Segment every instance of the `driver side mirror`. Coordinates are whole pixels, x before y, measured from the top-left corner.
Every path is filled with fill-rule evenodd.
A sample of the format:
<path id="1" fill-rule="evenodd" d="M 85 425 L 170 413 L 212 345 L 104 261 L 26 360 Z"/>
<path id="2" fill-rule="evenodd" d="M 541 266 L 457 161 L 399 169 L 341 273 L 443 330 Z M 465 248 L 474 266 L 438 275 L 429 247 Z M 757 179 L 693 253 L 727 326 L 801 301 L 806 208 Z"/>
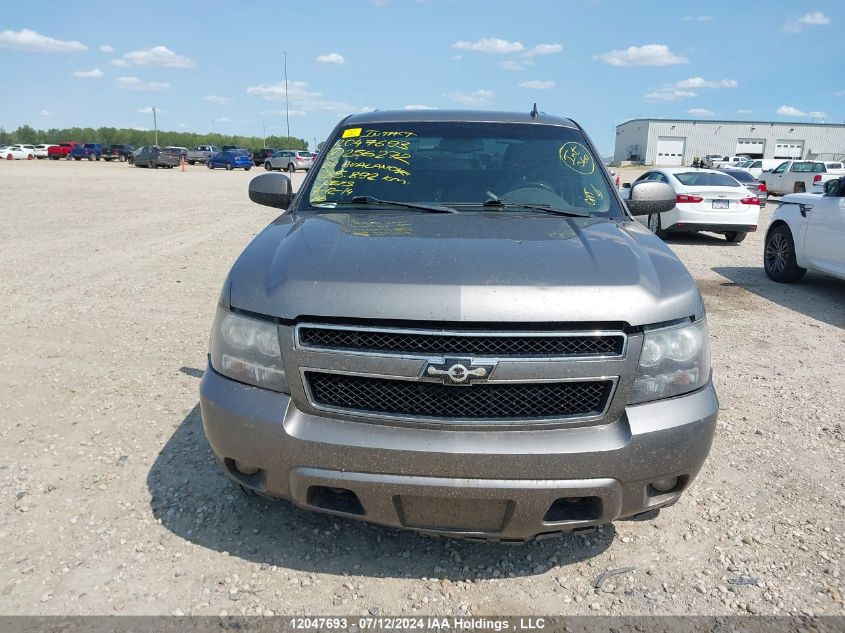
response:
<path id="1" fill-rule="evenodd" d="M 837 179 L 833 179 L 827 181 L 824 185 L 824 191 L 826 195 L 836 196 L 840 195 L 840 181 Z"/>
<path id="2" fill-rule="evenodd" d="M 646 215 L 667 212 L 673 209 L 676 203 L 676 195 L 674 189 L 666 183 L 651 181 L 634 182 L 630 189 L 630 194 L 627 204 L 629 212 L 633 215 Z"/>
<path id="3" fill-rule="evenodd" d="M 292 187 L 290 179 L 286 175 L 273 173 L 268 173 L 257 176 L 250 181 L 248 191 L 249 198 L 255 203 L 280 209 L 288 209 L 293 199 Z"/>
<path id="4" fill-rule="evenodd" d="M 625 182 L 627 183 L 623 183 L 622 188 L 629 189 L 631 188 L 631 183 L 629 182 Z"/>

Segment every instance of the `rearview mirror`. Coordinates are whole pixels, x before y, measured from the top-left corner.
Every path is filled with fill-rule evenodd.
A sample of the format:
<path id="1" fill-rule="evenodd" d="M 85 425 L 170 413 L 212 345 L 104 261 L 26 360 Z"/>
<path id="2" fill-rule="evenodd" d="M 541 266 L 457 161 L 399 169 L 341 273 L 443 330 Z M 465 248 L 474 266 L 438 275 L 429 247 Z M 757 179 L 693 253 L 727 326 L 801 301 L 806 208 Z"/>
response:
<path id="1" fill-rule="evenodd" d="M 665 183 L 652 181 L 635 182 L 631 187 L 627 206 L 632 215 L 646 215 L 671 211 L 676 205 L 676 195 L 672 187 Z"/>
<path id="2" fill-rule="evenodd" d="M 248 190 L 249 198 L 255 203 L 280 209 L 287 209 L 291 204 L 293 197 L 291 181 L 286 175 L 272 173 L 268 173 L 257 176 L 250 181 Z"/>

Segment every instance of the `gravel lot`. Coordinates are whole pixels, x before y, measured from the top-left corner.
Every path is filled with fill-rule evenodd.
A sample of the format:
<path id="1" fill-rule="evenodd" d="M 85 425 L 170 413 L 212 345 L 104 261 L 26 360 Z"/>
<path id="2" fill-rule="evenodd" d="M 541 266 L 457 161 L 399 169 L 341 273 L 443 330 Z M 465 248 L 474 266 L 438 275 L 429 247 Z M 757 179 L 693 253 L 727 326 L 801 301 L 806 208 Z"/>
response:
<path id="1" fill-rule="evenodd" d="M 649 521 L 627 522 L 519 547 L 436 539 L 300 511 L 289 505 L 245 497 L 223 475 L 205 442 L 196 398 L 216 299 L 230 264 L 251 238 L 276 214 L 247 200 L 247 183 L 258 171 L 142 170 L 123 164 L 5 161 L 0 166 L 0 292 L 7 298 L 0 319 L 0 492 L 0 611 L 4 614 L 260 614 L 264 613 L 589 614 L 844 614 L 842 565 L 845 528 L 845 371 L 845 282 L 809 273 L 800 285 L 772 284 L 761 269 L 762 233 L 732 245 L 720 237 L 701 235 L 669 241 L 699 283 L 709 310 L 715 376 L 722 409 L 712 455 L 694 486 L 677 505 Z M 593 582 L 605 569 L 634 568 L 593 589 Z"/>

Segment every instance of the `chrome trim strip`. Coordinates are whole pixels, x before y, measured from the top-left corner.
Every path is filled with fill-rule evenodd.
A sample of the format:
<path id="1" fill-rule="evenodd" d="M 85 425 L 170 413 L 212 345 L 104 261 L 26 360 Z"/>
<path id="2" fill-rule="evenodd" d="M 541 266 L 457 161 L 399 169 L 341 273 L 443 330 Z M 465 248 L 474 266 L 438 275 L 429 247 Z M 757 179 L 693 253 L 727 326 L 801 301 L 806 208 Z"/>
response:
<path id="1" fill-rule="evenodd" d="M 476 385 L 495 385 L 605 381 L 612 382 L 602 413 L 589 416 L 581 416 L 577 415 L 558 417 L 517 418 L 513 420 L 493 418 L 487 420 L 476 418 L 450 418 L 446 419 L 427 416 L 406 416 L 323 405 L 316 403 L 305 375 L 309 371 L 317 373 L 345 375 L 358 377 L 415 382 L 432 382 L 432 384 L 443 384 L 436 381 L 424 381 L 417 377 L 387 375 L 308 367 L 300 367 L 300 379 L 306 393 L 308 404 L 316 410 L 344 415 L 362 417 L 372 420 L 415 422 L 440 425 L 485 426 L 514 426 L 559 424 L 569 422 L 586 422 L 599 420 L 605 417 L 615 395 L 619 380 L 619 376 L 599 376 L 553 379 L 532 379 L 499 381 L 489 380 L 466 387 L 460 386 L 454 388 L 461 390 L 470 389 Z"/>
<path id="2" fill-rule="evenodd" d="M 497 337 L 555 337 L 564 338 L 614 336 L 622 337 L 623 346 L 619 354 L 604 355 L 594 354 L 543 356 L 476 356 L 481 358 L 505 361 L 554 361 L 577 360 L 604 360 L 625 358 L 628 345 L 628 336 L 624 331 L 618 330 L 548 331 L 533 332 L 525 331 L 441 330 L 432 330 L 408 328 L 394 328 L 371 326 L 352 326 L 312 323 L 298 323 L 294 329 L 294 344 L 296 350 L 315 351 L 354 356 L 363 356 L 413 359 L 438 357 L 443 355 L 434 350 L 428 353 L 373 351 L 315 346 L 302 343 L 300 332 L 301 327 L 327 330 L 366 331 L 393 334 L 409 334 L 434 336 Z M 468 353 L 450 352 L 445 356 L 474 356 Z"/>

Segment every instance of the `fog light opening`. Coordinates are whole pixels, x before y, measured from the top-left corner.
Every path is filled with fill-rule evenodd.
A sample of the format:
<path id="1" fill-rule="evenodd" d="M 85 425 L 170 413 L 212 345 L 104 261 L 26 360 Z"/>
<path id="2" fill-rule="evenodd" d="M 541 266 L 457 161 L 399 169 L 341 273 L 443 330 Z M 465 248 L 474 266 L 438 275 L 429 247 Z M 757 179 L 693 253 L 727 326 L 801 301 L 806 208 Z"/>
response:
<path id="1" fill-rule="evenodd" d="M 679 476 L 675 477 L 669 477 L 656 480 L 649 483 L 649 493 L 653 496 L 661 495 L 679 491 L 682 490 L 685 485 L 688 478 L 685 476 Z"/>
<path id="2" fill-rule="evenodd" d="M 344 488 L 340 488 L 323 486 L 310 486 L 307 492 L 307 503 L 312 506 L 325 510 L 347 514 L 360 515 L 365 515 L 364 509 L 356 494 L 352 491 Z"/>
<path id="3" fill-rule="evenodd" d="M 233 460 L 233 466 L 236 471 L 240 474 L 246 476 L 251 476 L 257 474 L 261 470 L 260 468 L 238 460 Z"/>
<path id="4" fill-rule="evenodd" d="M 594 496 L 589 496 L 585 497 L 565 497 L 557 499 L 549 508 L 543 520 L 545 523 L 551 523 L 573 521 L 595 521 L 601 518 L 603 510 L 603 504 L 601 498 Z"/>

